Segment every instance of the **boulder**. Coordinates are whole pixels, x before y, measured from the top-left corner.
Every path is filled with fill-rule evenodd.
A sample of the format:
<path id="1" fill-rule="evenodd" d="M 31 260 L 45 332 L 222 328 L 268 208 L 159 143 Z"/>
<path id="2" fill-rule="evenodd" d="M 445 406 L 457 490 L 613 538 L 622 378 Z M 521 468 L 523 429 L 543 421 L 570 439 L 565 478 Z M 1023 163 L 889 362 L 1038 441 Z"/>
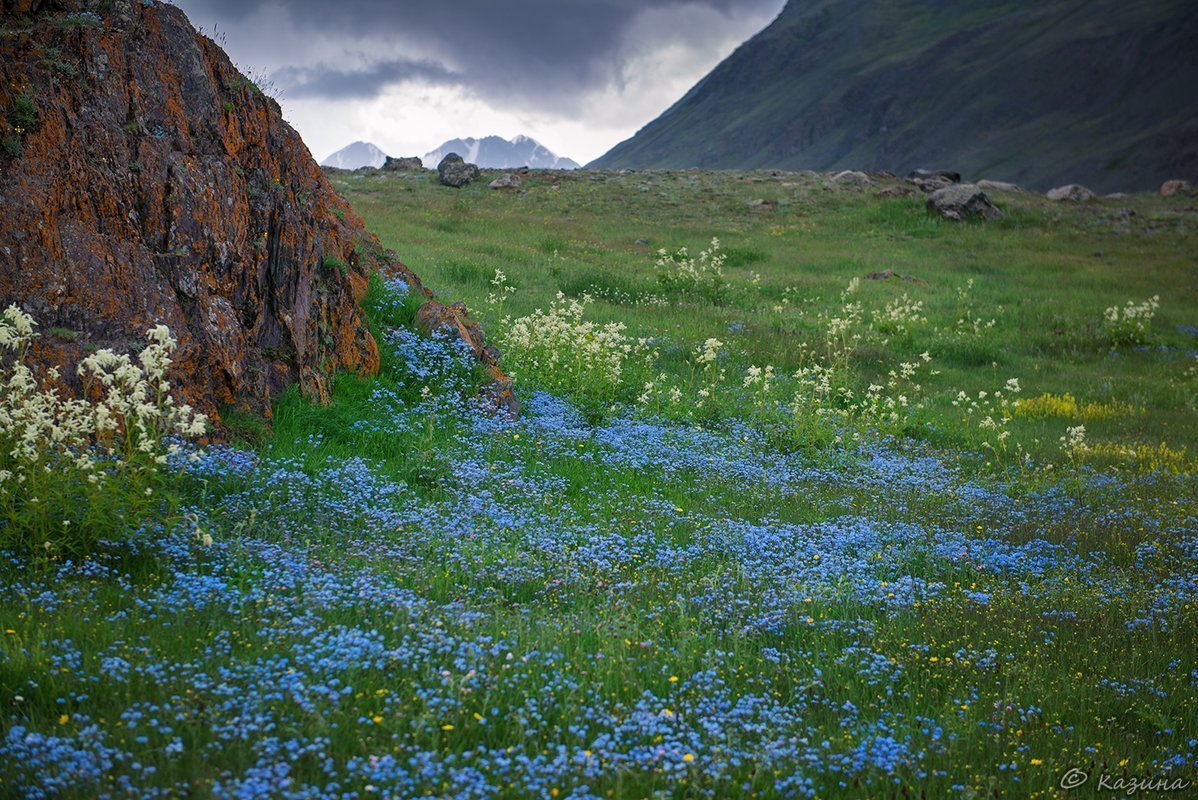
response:
<path id="1" fill-rule="evenodd" d="M 476 165 L 465 162 L 461 156 L 455 153 L 450 153 L 444 157 L 437 168 L 439 180 L 442 185 L 458 188 L 463 187 L 478 177 L 479 169 Z"/>
<path id="2" fill-rule="evenodd" d="M 980 218 L 986 220 L 1000 219 L 1003 215 L 1001 211 L 993 205 L 984 191 L 974 184 L 953 184 L 929 194 L 926 204 L 927 208 L 944 218 L 955 221 L 962 221 L 968 218 Z"/>
<path id="3" fill-rule="evenodd" d="M 1022 188 L 1014 183 L 984 179 L 977 181 L 976 185 L 980 188 L 1008 192 L 1022 192 Z"/>
<path id="4" fill-rule="evenodd" d="M 925 193 L 931 193 L 943 188 L 956 184 L 960 182 L 960 173 L 948 170 L 921 170 L 913 170 L 906 176 L 906 180 Z"/>
<path id="5" fill-rule="evenodd" d="M 1046 196 L 1049 200 L 1056 201 L 1079 202 L 1087 202 L 1095 199 L 1095 194 L 1087 188 L 1077 184 L 1070 184 L 1054 188 L 1046 192 Z"/>
<path id="6" fill-rule="evenodd" d="M 385 161 L 381 168 L 384 171 L 416 172 L 424 169 L 421 157 L 402 157 L 396 158 L 387 156 Z"/>
<path id="7" fill-rule="evenodd" d="M 1195 193 L 1193 185 L 1189 181 L 1176 179 L 1172 179 L 1164 182 L 1160 188 L 1159 192 L 1162 197 L 1185 196 L 1193 195 Z"/>
<path id="8" fill-rule="evenodd" d="M 832 175 L 824 182 L 824 188 L 845 188 L 859 191 L 871 187 L 873 184 L 869 177 L 862 171 L 846 170 Z"/>
<path id="9" fill-rule="evenodd" d="M 489 184 L 489 188 L 496 189 L 517 188 L 522 185 L 522 180 L 519 175 L 512 173 L 505 173 L 494 180 Z"/>
<path id="10" fill-rule="evenodd" d="M 951 170 L 934 170 L 916 169 L 907 174 L 906 178 L 911 181 L 943 180 L 949 183 L 961 183 L 961 174 Z"/>

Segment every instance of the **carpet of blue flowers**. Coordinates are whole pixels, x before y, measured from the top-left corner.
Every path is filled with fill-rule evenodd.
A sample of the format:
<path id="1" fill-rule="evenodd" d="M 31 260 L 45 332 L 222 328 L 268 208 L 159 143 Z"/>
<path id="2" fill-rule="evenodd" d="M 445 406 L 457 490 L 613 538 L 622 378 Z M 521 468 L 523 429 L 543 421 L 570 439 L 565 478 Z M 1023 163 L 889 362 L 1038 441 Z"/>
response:
<path id="1" fill-rule="evenodd" d="M 589 421 L 568 399 L 539 392 L 526 397 L 523 417 L 512 421 L 466 399 L 472 372 L 461 349 L 396 327 L 384 335 L 393 381 L 370 383 L 364 415 L 255 452 L 213 446 L 197 462 L 183 458 L 187 503 L 167 526 L 148 525 L 132 543 L 36 569 L 11 552 L 0 567 L 0 792 L 28 798 L 221 797 L 250 798 L 737 797 L 1062 796 L 1058 777 L 1070 768 L 1194 779 L 1198 754 L 1198 483 L 1189 475 L 1085 475 L 1071 482 L 994 480 L 911 444 L 867 444 L 818 455 L 781 452 L 752 425 L 733 419 L 702 426 L 629 413 Z M 332 441 L 375 455 L 391 445 L 415 458 L 345 457 Z"/>

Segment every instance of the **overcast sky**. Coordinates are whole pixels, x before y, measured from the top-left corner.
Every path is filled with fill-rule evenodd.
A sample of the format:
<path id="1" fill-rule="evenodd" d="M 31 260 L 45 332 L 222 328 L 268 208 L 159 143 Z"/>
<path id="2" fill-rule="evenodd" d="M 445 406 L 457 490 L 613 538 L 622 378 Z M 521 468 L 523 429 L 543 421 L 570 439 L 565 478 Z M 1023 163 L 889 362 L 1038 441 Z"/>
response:
<path id="1" fill-rule="evenodd" d="M 318 160 L 357 139 L 373 142 L 390 155 L 421 155 L 453 137 L 528 134 L 556 153 L 586 164 L 655 118 L 743 41 L 770 23 L 786 0 L 339 0 L 175 0 L 199 29 L 220 39 L 241 71 L 271 80 L 287 120 L 299 131 Z"/>

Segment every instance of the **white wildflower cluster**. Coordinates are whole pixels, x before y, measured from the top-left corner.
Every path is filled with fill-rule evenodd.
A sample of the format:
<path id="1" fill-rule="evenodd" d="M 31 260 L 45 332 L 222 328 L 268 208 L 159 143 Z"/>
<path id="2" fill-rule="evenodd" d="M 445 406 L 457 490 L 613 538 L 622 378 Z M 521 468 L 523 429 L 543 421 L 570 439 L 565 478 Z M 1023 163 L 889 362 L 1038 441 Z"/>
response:
<path id="1" fill-rule="evenodd" d="M 793 376 L 796 388 L 790 407 L 795 432 L 810 436 L 822 426 L 825 431 L 831 431 L 833 421 L 838 420 L 843 428 L 853 430 L 852 439 L 860 439 L 863 430 L 870 428 L 879 432 L 899 433 L 907 424 L 914 413 L 924 407 L 923 388 L 918 379 L 918 372 L 933 359 L 926 351 L 914 362 L 905 362 L 890 371 L 884 384 L 871 384 L 862 392 L 856 392 L 849 384 L 845 371 L 816 362 L 795 372 Z M 840 442 L 841 433 L 834 432 L 833 439 Z"/>
<path id="2" fill-rule="evenodd" d="M 715 409 L 719 388 L 725 381 L 726 373 L 720 359 L 725 344 L 718 339 L 712 337 L 697 345 L 692 355 L 692 364 L 691 377 L 692 387 L 697 384 L 699 388 L 696 393 L 701 408 L 710 415 Z"/>
<path id="3" fill-rule="evenodd" d="M 981 389 L 974 398 L 961 390 L 952 404 L 965 412 L 965 427 L 974 429 L 981 437 L 980 446 L 990 452 L 997 465 L 1002 466 L 1005 457 L 1011 449 L 1009 442 L 1010 434 L 1008 427 L 1019 401 L 1014 397 L 1022 391 L 1017 378 L 1010 378 L 1001 390 L 990 392 Z M 1017 444 L 1014 449 L 1017 454 L 1022 452 L 1022 446 Z"/>
<path id="4" fill-rule="evenodd" d="M 203 435 L 207 419 L 187 405 L 175 405 L 166 376 L 176 344 L 167 327 L 160 325 L 148 331 L 149 344 L 134 358 L 105 349 L 88 356 L 76 368 L 85 386 L 82 398 L 68 398 L 52 388 L 44 388 L 24 360 L 35 335 L 33 318 L 13 304 L 0 317 L 0 356 L 6 365 L 0 373 L 0 505 L 11 515 L 51 505 L 49 494 L 65 492 L 67 485 L 98 487 L 111 479 L 145 487 L 138 492 L 153 495 L 149 480 L 180 446 L 173 439 Z M 62 377 L 56 368 L 47 375 L 53 383 Z"/>
<path id="5" fill-rule="evenodd" d="M 626 364 L 631 355 L 645 349 L 645 342 L 626 336 L 624 323 L 611 322 L 602 324 L 583 319 L 592 297 L 583 294 L 581 300 L 568 298 L 560 291 L 547 312 L 537 308 L 531 315 L 512 320 L 505 320 L 501 342 L 506 361 L 515 376 L 535 376 L 536 381 L 549 390 L 572 390 L 594 397 L 610 397 L 619 386 Z"/>
<path id="6" fill-rule="evenodd" d="M 1086 453 L 1086 430 L 1084 425 L 1067 427 L 1065 435 L 1059 438 L 1062 449 L 1073 462 L 1079 459 Z"/>
<path id="7" fill-rule="evenodd" d="M 885 333 L 902 334 L 908 333 L 913 326 L 927 322 L 922 301 L 917 301 L 910 298 L 908 294 L 904 293 L 900 297 L 893 299 L 887 303 L 882 311 L 873 312 L 873 324 L 876 329 Z"/>
<path id="8" fill-rule="evenodd" d="M 723 275 L 723 266 L 727 257 L 721 252 L 719 239 L 713 237 L 708 248 L 700 252 L 697 258 L 690 255 L 687 248 L 683 247 L 672 253 L 663 248 L 657 251 L 656 267 L 659 284 L 668 291 L 699 293 L 714 301 L 720 299 L 726 291 L 727 285 Z"/>
<path id="9" fill-rule="evenodd" d="M 849 299 L 855 294 L 860 284 L 859 278 L 854 278 L 841 296 L 843 304 L 837 313 L 823 315 L 825 327 L 825 341 L 829 357 L 835 361 L 846 362 L 856 348 L 862 337 L 859 328 L 863 312 L 861 302 L 853 302 Z"/>
<path id="10" fill-rule="evenodd" d="M 587 290 L 588 294 L 595 298 L 617 305 L 630 306 L 639 306 L 655 308 L 665 308 L 671 304 L 665 296 L 650 292 L 638 292 L 634 294 L 616 287 L 591 285 Z"/>
<path id="11" fill-rule="evenodd" d="M 972 293 L 974 285 L 974 279 L 970 278 L 963 287 L 957 287 L 958 307 L 955 331 L 960 334 L 969 334 L 977 336 L 996 326 L 996 319 L 992 318 L 986 321 L 977 315 L 973 307 Z"/>
<path id="12" fill-rule="evenodd" d="M 872 384 L 868 386 L 862 398 L 854 409 L 857 416 L 880 429 L 898 433 L 912 411 L 923 409 L 922 386 L 917 379 L 918 370 L 932 360 L 929 352 L 923 352 L 916 362 L 901 362 L 897 369 L 890 370 L 885 384 Z"/>
<path id="13" fill-rule="evenodd" d="M 755 410 L 758 419 L 764 421 L 769 408 L 770 400 L 774 387 L 775 374 L 773 365 L 767 365 L 763 368 L 752 364 L 748 369 L 742 383 L 742 388 L 752 396 Z"/>
<path id="14" fill-rule="evenodd" d="M 507 276 L 502 270 L 496 269 L 495 274 L 490 283 L 492 288 L 488 296 L 487 301 L 488 305 L 494 307 L 497 314 L 502 314 L 503 307 L 508 297 L 516 292 L 516 288 L 507 284 Z"/>
<path id="15" fill-rule="evenodd" d="M 1159 306 L 1159 294 L 1142 302 L 1128 301 L 1124 307 L 1112 306 L 1107 308 L 1104 313 L 1104 323 L 1106 331 L 1112 345 L 1142 345 L 1150 342 L 1150 329 L 1151 323 Z"/>
<path id="16" fill-rule="evenodd" d="M 790 408 L 796 428 L 807 429 L 811 423 L 824 421 L 831 416 L 844 416 L 844 407 L 854 399 L 852 390 L 839 381 L 835 370 L 818 362 L 798 369 L 793 375 L 796 385 Z"/>

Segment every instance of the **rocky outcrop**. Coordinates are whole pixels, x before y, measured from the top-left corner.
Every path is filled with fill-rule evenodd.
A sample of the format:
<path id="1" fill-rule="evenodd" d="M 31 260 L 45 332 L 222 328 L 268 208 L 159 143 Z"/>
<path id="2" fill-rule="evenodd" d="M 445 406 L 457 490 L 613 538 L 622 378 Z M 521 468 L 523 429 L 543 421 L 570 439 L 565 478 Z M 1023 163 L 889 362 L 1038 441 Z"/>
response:
<path id="1" fill-rule="evenodd" d="M 455 153 L 450 153 L 440 162 L 437 168 L 439 180 L 442 185 L 459 188 L 469 183 L 478 177 L 480 171 L 476 165 L 464 162 L 463 158 Z"/>
<path id="2" fill-rule="evenodd" d="M 939 214 L 943 218 L 955 221 L 961 221 L 971 218 L 990 220 L 998 219 L 1003 216 L 1001 211 L 992 204 L 984 191 L 971 184 L 953 184 L 929 194 L 926 204 L 929 211 Z"/>
<path id="3" fill-rule="evenodd" d="M 373 268 L 397 275 L 426 294 L 418 279 L 365 230 L 363 221 L 331 187 L 296 132 L 282 120 L 278 104 L 237 71 L 215 42 L 197 33 L 177 6 L 143 0 L 116 0 L 104 5 L 73 0 L 8 2 L 3 3 L 5 31 L 0 44 L 0 306 L 15 302 L 33 315 L 44 332 L 54 328 L 66 333 L 42 337 L 33 359 L 44 364 L 70 364 L 98 346 L 128 350 L 144 341 L 146 329 L 163 322 L 177 335 L 175 392 L 209 414 L 231 404 L 268 414 L 273 397 L 296 382 L 308 396 L 326 400 L 332 371 L 371 373 L 379 366 L 378 350 L 359 309 Z"/>

